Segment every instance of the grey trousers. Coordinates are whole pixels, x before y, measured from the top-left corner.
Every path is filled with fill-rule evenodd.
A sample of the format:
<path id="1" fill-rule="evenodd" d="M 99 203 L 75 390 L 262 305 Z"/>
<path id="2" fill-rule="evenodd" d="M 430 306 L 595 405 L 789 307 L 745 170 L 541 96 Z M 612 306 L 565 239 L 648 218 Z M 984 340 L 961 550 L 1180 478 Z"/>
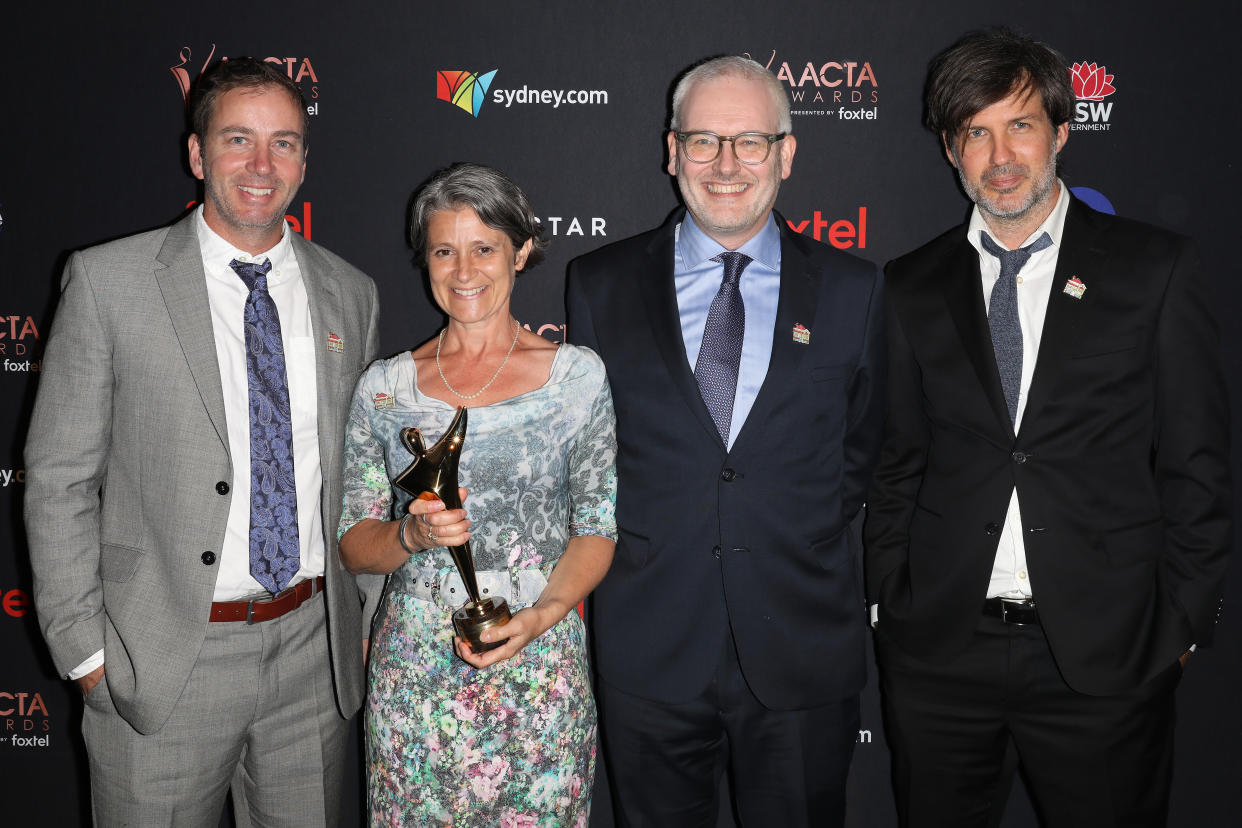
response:
<path id="1" fill-rule="evenodd" d="M 89 757 L 94 821 L 96 826 L 160 826 L 218 828 L 228 790 L 232 787 L 239 826 L 276 827 L 330 826 L 338 824 L 348 723 L 336 709 L 329 659 L 324 600 L 321 594 L 288 615 L 252 626 L 241 622 L 211 623 L 191 677 L 167 724 L 157 733 L 143 736 L 118 715 L 108 694 L 106 676 L 87 697 L 82 729 Z"/>

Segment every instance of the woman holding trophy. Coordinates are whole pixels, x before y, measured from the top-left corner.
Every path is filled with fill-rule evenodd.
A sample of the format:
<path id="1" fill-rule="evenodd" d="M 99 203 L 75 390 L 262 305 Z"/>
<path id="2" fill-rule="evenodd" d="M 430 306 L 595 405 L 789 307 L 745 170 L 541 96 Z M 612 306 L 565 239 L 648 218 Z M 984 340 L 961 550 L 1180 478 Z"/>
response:
<path id="1" fill-rule="evenodd" d="M 592 351 L 567 344 L 557 345 L 521 328 L 509 311 L 517 272 L 533 265 L 542 251 L 541 229 L 523 192 L 500 172 L 480 165 L 460 164 L 438 173 L 416 196 L 410 234 L 417 257 L 427 266 L 433 296 L 448 318 L 439 335 L 419 348 L 373 364 L 357 384 L 345 440 L 345 492 L 339 551 L 346 566 L 356 573 L 392 573 L 372 632 L 365 730 L 371 824 L 586 826 L 596 752 L 596 721 L 581 620 L 574 608 L 604 576 L 611 562 L 615 539 L 614 414 L 603 365 Z M 421 466 L 450 455 L 467 508 L 457 508 L 449 492 L 407 492 Z M 470 596 L 496 606 L 507 603 L 513 617 L 479 625 L 474 646 L 454 632 L 453 615 Z"/>

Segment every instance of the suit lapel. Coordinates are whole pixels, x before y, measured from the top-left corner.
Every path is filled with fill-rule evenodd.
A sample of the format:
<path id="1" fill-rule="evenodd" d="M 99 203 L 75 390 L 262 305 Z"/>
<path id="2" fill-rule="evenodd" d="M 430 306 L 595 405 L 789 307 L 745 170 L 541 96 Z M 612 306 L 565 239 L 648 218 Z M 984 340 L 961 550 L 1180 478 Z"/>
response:
<path id="1" fill-rule="evenodd" d="M 1071 198 L 1065 221 L 1035 367 L 1023 417 L 1024 425 L 1032 421 L 1051 398 L 1066 360 L 1067 345 L 1076 339 L 1098 293 L 1087 291 L 1078 299 L 1063 292 L 1066 282 L 1076 276 L 1087 275 L 1082 281 L 1091 282 L 1090 274 L 1103 272 L 1103 261 L 1107 253 L 1094 245 L 1098 235 L 1091 226 L 1090 216 L 1076 199 Z"/>
<path id="2" fill-rule="evenodd" d="M 229 445 L 222 389 L 202 258 L 194 222 L 195 212 L 171 226 L 156 260 L 154 275 L 166 305 L 173 328 L 206 411 L 227 452 Z"/>
<path id="3" fill-rule="evenodd" d="M 321 466 L 324 479 L 335 479 L 340 469 L 328 468 L 333 459 L 339 456 L 339 442 L 344 432 L 338 387 L 346 352 L 364 347 L 364 343 L 350 340 L 350 332 L 345 329 L 337 276 L 329 261 L 322 254 L 299 235 L 294 234 L 291 240 L 307 295 L 311 319 L 313 351 L 315 356 L 317 393 L 317 418 Z M 341 352 L 328 348 L 330 338 L 342 348 Z"/>
<path id="4" fill-rule="evenodd" d="M 964 235 L 944 263 L 940 277 L 943 282 L 945 301 L 967 356 L 998 421 L 1003 424 L 1011 438 L 1013 432 L 995 358 L 982 292 L 982 282 L 977 252 Z"/>
<path id="5" fill-rule="evenodd" d="M 733 450 L 737 452 L 754 429 L 762 429 L 771 416 L 775 407 L 788 397 L 788 388 L 809 348 L 795 342 L 792 335 L 793 327 L 799 323 L 813 332 L 818 300 L 814 281 L 815 271 L 799 239 L 778 213 L 776 218 L 781 234 L 781 265 L 779 294 L 770 359 L 764 379 L 745 422 L 734 443 Z"/>
<path id="6" fill-rule="evenodd" d="M 719 433 L 703 400 L 692 370 L 689 365 L 682 333 L 674 280 L 674 232 L 685 211 L 678 210 L 655 236 L 647 251 L 650 257 L 649 265 L 639 276 L 639 282 L 653 340 L 665 363 L 672 381 L 682 395 L 688 407 L 708 432 L 720 441 Z"/>

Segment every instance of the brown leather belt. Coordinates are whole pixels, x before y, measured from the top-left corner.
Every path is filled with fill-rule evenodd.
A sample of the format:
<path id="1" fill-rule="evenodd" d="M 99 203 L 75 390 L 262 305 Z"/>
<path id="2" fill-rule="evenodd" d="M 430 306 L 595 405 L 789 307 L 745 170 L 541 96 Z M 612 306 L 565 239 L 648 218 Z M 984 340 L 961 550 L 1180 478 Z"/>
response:
<path id="1" fill-rule="evenodd" d="M 983 614 L 1000 619 L 1003 623 L 1018 625 L 1039 625 L 1040 622 L 1034 599 L 1020 600 L 1011 600 L 997 597 L 986 599 L 983 608 Z"/>
<path id="2" fill-rule="evenodd" d="M 306 579 L 290 587 L 273 597 L 265 599 L 212 602 L 209 621 L 214 622 L 235 622 L 258 623 L 278 618 L 296 609 L 315 595 L 323 591 L 325 581 L 323 575 L 310 579 Z"/>

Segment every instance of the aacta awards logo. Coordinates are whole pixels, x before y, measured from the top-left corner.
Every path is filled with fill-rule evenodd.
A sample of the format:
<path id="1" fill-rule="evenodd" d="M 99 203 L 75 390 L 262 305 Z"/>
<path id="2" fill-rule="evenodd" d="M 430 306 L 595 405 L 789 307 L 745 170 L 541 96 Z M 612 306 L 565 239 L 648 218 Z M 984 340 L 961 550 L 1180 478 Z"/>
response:
<path id="1" fill-rule="evenodd" d="M 1113 102 L 1103 100 L 1115 92 L 1113 84 L 1114 75 L 1108 73 L 1104 65 L 1094 63 L 1080 62 L 1074 64 L 1070 69 L 1071 80 L 1077 102 L 1075 106 L 1074 122 L 1069 125 L 1072 130 L 1108 131 L 1112 125 L 1109 123 Z"/>
<path id="2" fill-rule="evenodd" d="M 462 109 L 477 118 L 489 88 L 498 70 L 492 70 L 482 75 L 462 70 L 442 70 L 437 72 L 436 81 L 437 99 L 448 102 Z"/>
<path id="3" fill-rule="evenodd" d="M 477 118 L 484 102 L 490 97 L 494 104 L 509 109 L 515 106 L 536 105 L 551 106 L 554 110 L 564 105 L 605 105 L 609 103 L 609 92 L 605 90 L 573 89 L 548 89 L 525 85 L 515 88 L 490 88 L 499 70 L 495 69 L 481 75 L 466 70 L 439 70 L 436 74 L 437 99 L 452 104 Z"/>
<path id="4" fill-rule="evenodd" d="M 41 748 L 48 747 L 50 743 L 50 717 L 46 703 L 40 692 L 14 691 L 0 691 L 0 747 L 19 748 Z"/>
<path id="5" fill-rule="evenodd" d="M 40 336 L 34 318 L 29 315 L 8 315 L 0 317 L 0 365 L 5 373 L 27 374 L 41 371 L 41 353 L 39 345 Z"/>
<path id="6" fill-rule="evenodd" d="M 263 58 L 264 62 L 272 64 L 286 72 L 289 78 L 301 86 L 304 97 L 311 102 L 307 106 L 308 115 L 315 116 L 319 114 L 319 88 L 317 75 L 309 57 L 277 57 L 271 56 Z M 196 80 L 211 63 L 216 51 L 216 44 L 212 44 L 210 50 L 202 61 L 195 60 L 190 46 L 182 46 L 178 54 L 179 62 L 168 68 L 177 82 L 183 98 L 183 102 L 187 101 Z"/>
<path id="7" fill-rule="evenodd" d="M 776 61 L 776 51 L 772 50 L 764 65 L 790 88 L 791 115 L 829 117 L 851 121 L 878 119 L 878 85 L 873 68 L 868 61 L 844 60 L 793 62 L 786 60 Z M 762 58 L 755 58 L 749 52 L 744 55 L 762 63 Z"/>

